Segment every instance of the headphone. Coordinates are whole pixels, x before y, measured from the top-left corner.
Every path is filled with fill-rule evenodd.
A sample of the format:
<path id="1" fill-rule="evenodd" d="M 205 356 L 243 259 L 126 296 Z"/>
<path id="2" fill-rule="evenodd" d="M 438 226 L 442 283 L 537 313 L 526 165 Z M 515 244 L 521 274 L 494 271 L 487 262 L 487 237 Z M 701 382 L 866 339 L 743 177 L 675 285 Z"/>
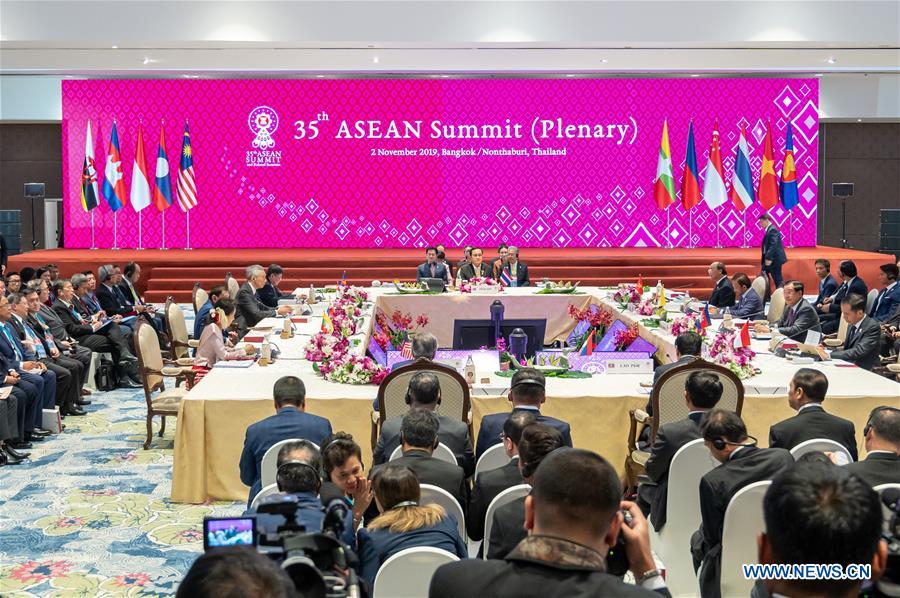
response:
<path id="1" fill-rule="evenodd" d="M 888 411 L 900 413 L 900 409 L 894 407 L 886 406 L 879 406 L 873 410 L 864 428 L 863 433 L 864 439 L 868 434 L 872 428 L 871 420 L 874 415 L 883 411 Z"/>
<path id="2" fill-rule="evenodd" d="M 276 471 L 276 483 L 282 474 L 282 470 L 287 467 L 297 465 L 310 469 L 313 473 L 317 482 L 316 484 L 317 490 L 321 485 L 321 479 L 319 471 L 311 465 L 302 461 L 294 459 L 295 460 L 289 460 L 279 465 Z M 281 484 L 278 484 L 280 490 Z"/>
<path id="3" fill-rule="evenodd" d="M 752 440 L 752 442 L 748 444 L 746 443 L 729 441 L 721 437 L 712 439 L 711 441 L 715 449 L 720 450 L 724 450 L 728 445 L 735 446 L 757 446 L 758 440 L 754 437 L 749 435 L 746 437 Z"/>

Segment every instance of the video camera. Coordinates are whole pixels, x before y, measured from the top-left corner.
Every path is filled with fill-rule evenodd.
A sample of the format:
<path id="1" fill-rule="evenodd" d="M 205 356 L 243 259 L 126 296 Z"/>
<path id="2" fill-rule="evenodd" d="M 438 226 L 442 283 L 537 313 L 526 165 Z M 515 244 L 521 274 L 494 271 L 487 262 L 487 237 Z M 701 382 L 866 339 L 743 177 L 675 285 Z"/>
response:
<path id="1" fill-rule="evenodd" d="M 881 492 L 881 501 L 883 505 L 886 517 L 882 537 L 888 545 L 888 553 L 887 566 L 884 574 L 875 584 L 865 583 L 861 589 L 860 596 L 866 598 L 900 597 L 900 490 L 893 488 Z"/>

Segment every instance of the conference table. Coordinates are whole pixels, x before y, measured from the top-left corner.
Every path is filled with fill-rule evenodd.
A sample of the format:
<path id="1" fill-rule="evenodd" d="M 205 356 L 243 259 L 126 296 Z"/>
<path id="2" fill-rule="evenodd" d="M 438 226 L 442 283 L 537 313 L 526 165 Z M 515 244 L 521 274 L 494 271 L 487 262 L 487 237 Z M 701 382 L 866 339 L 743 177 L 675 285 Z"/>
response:
<path id="1" fill-rule="evenodd" d="M 210 500 L 245 500 L 249 489 L 239 480 L 239 460 L 247 426 L 276 413 L 271 391 L 276 380 L 284 375 L 300 376 L 306 387 L 306 410 L 331 420 L 333 429 L 351 433 L 363 449 L 365 464 L 371 465 L 370 433 L 372 402 L 378 393 L 375 385 L 336 384 L 322 379 L 304 357 L 304 345 L 320 328 L 324 305 L 320 302 L 307 320 L 294 325 L 295 337 L 281 340 L 282 318 L 264 319 L 258 326 L 272 328 L 270 339 L 282 352 L 271 365 L 254 364 L 246 368 L 215 367 L 181 400 L 176 431 L 171 498 L 174 502 L 201 503 Z M 505 306 L 505 319 L 547 318 L 544 343 L 565 339 L 576 324 L 567 314 L 569 304 L 581 309 L 593 303 L 613 313 L 615 318 L 638 326 L 640 336 L 657 347 L 656 359 L 664 364 L 675 359 L 674 337 L 663 330 L 647 328 L 635 313 L 622 310 L 609 299 L 612 289 L 583 288 L 576 294 L 537 294 L 533 288 L 508 288 L 500 293 L 417 295 L 397 293 L 392 287 L 366 288 L 369 298 L 352 350 L 363 354 L 372 331 L 374 311 L 381 309 L 389 316 L 395 311 L 429 315 L 429 323 L 419 331 L 435 333 L 442 348 L 452 346 L 453 319 L 488 319 L 492 302 L 499 298 Z M 606 373 L 575 379 L 548 377 L 543 413 L 571 422 L 574 445 L 600 453 L 621 471 L 624 465 L 630 409 L 645 407 L 650 391 L 640 384 L 652 382 L 652 373 Z M 753 362 L 762 372 L 744 381 L 745 399 L 742 415 L 750 434 L 766 447 L 769 426 L 793 414 L 786 399 L 788 381 L 800 366 L 769 353 L 767 341 L 753 339 L 752 348 L 758 353 Z M 803 365 L 824 371 L 830 380 L 826 407 L 830 412 L 855 421 L 861 454 L 863 450 L 861 431 L 872 408 L 882 404 L 900 405 L 900 386 L 894 381 L 836 361 Z M 479 371 L 471 393 L 475 431 L 485 415 L 510 410 L 507 394 L 510 379 L 489 371 Z"/>

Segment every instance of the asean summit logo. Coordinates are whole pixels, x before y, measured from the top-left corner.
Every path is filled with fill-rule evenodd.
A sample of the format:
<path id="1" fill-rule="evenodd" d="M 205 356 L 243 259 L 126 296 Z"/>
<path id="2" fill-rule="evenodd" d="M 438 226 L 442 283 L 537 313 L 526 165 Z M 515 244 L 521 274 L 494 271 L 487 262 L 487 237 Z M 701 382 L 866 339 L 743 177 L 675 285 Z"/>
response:
<path id="1" fill-rule="evenodd" d="M 251 144 L 254 149 L 246 151 L 246 165 L 255 167 L 280 166 L 281 158 L 281 151 L 273 150 L 275 146 L 275 140 L 273 136 L 278 127 L 279 119 L 275 110 L 267 106 L 258 106 L 251 111 L 248 118 L 248 125 L 251 131 L 255 136 Z"/>

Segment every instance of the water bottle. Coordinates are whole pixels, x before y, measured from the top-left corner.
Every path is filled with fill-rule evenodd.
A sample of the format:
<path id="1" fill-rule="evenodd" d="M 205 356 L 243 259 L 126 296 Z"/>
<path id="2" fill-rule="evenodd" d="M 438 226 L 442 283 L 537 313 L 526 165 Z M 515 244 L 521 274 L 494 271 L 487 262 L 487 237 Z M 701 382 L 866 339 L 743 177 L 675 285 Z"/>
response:
<path id="1" fill-rule="evenodd" d="M 726 307 L 724 312 L 723 319 L 723 328 L 727 330 L 733 330 L 734 327 L 732 319 L 732 315 L 730 311 L 730 308 Z"/>
<path id="2" fill-rule="evenodd" d="M 264 363 L 271 363 L 271 346 L 269 342 L 263 341 L 261 348 L 261 356 L 260 361 Z"/>
<path id="3" fill-rule="evenodd" d="M 309 292 L 307 300 L 307 302 L 311 305 L 316 303 L 316 289 L 314 285 L 310 284 Z"/>
<path id="4" fill-rule="evenodd" d="M 471 355 L 469 355 L 466 362 L 464 372 L 465 370 L 465 377 L 467 384 L 471 387 L 475 384 L 475 367 L 474 362 Z"/>
<path id="5" fill-rule="evenodd" d="M 663 287 L 663 283 L 659 279 L 656 286 L 656 292 L 658 300 L 662 298 L 662 293 L 664 292 Z"/>

